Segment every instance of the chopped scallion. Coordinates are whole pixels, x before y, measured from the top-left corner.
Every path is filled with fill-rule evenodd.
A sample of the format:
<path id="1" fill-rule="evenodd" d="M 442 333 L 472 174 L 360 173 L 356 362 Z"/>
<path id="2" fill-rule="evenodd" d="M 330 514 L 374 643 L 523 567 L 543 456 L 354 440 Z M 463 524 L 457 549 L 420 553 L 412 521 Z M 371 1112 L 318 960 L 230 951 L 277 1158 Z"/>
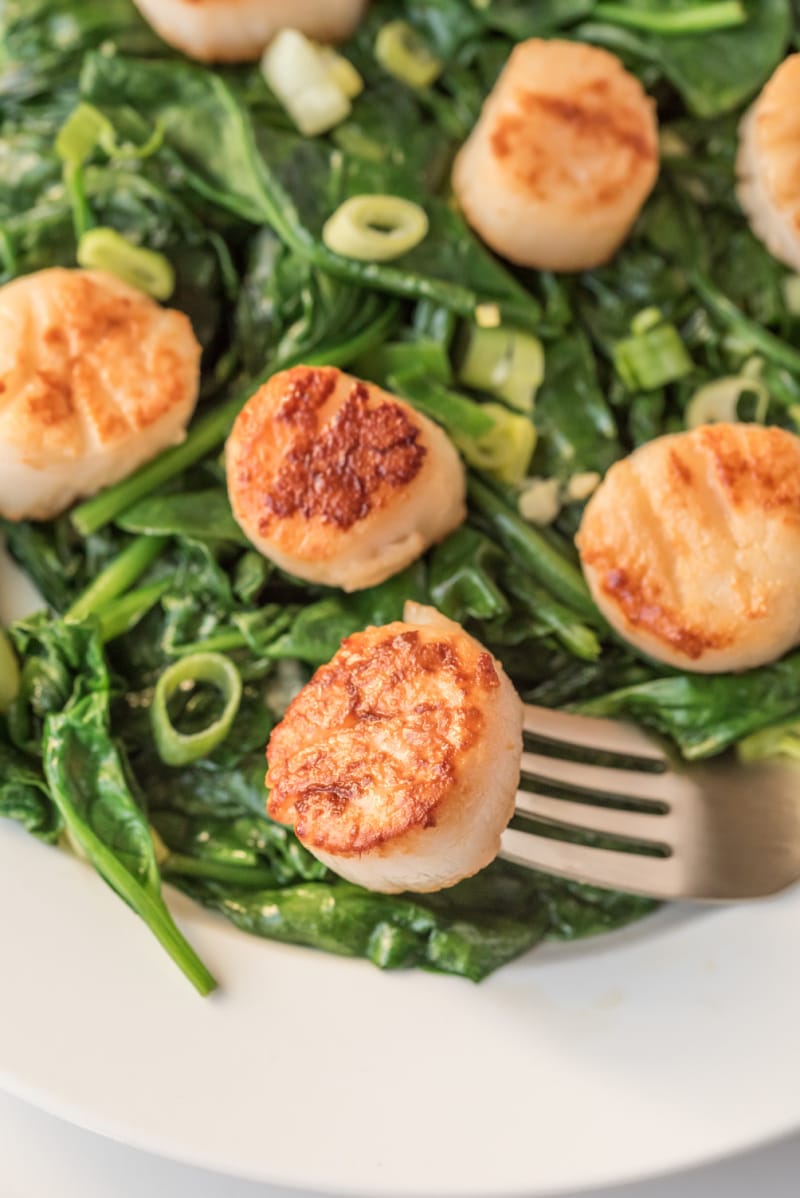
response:
<path id="1" fill-rule="evenodd" d="M 634 336 L 642 335 L 663 322 L 663 314 L 658 307 L 652 306 L 637 312 L 630 323 L 631 331 Z"/>
<path id="2" fill-rule="evenodd" d="M 487 391 L 506 401 L 519 410 L 530 413 L 533 409 L 536 392 L 544 377 L 544 354 L 542 345 L 538 338 L 521 330 L 502 328 L 489 329 L 468 324 L 458 372 L 459 381 L 467 386 Z"/>
<path id="3" fill-rule="evenodd" d="M 404 198 L 381 194 L 367 194 L 352 197 L 344 202 L 325 223 L 322 233 L 323 240 L 329 249 L 343 256 L 363 261 L 384 262 L 400 257 L 418 245 L 427 235 L 429 224 L 427 214 L 422 207 Z"/>
<path id="4" fill-rule="evenodd" d="M 343 86 L 342 76 L 347 68 L 340 64 L 333 68 L 323 49 L 296 29 L 284 29 L 279 32 L 265 50 L 261 62 L 262 73 L 268 85 L 284 106 L 300 132 L 305 136 L 310 137 L 326 132 L 342 121 L 350 114 L 353 77 L 358 75 L 354 68 Z M 341 59 L 347 67 L 352 65 Z"/>
<path id="5" fill-rule="evenodd" d="M 434 55 L 414 28 L 406 20 L 395 20 L 384 25 L 377 35 L 374 48 L 375 58 L 387 72 L 413 88 L 429 87 L 440 75 L 444 65 L 441 59 Z"/>
<path id="6" fill-rule="evenodd" d="M 324 62 L 328 69 L 330 75 L 339 88 L 349 99 L 353 99 L 360 95 L 364 88 L 364 80 L 351 61 L 329 46 L 321 46 L 320 51 Z"/>
<path id="7" fill-rule="evenodd" d="M 365 132 L 353 121 L 347 121 L 333 130 L 331 136 L 336 146 L 346 154 L 361 158 L 374 162 L 381 162 L 385 160 L 388 152 L 386 146 L 381 144 Z"/>
<path id="8" fill-rule="evenodd" d="M 736 422 L 739 418 L 739 403 L 744 395 L 753 395 L 755 399 L 755 409 L 749 419 L 760 424 L 765 419 L 769 401 L 769 393 L 765 384 L 755 377 L 741 375 L 720 378 L 702 387 L 694 394 L 685 411 L 686 426 L 691 429 L 705 424 L 721 422 Z"/>
<path id="9" fill-rule="evenodd" d="M 487 403 L 480 406 L 482 412 L 493 419 L 493 427 L 486 433 L 478 437 L 469 437 L 457 432 L 451 433 L 453 439 L 469 464 L 491 475 L 499 481 L 511 485 L 518 485 L 525 476 L 536 444 L 536 431 L 532 422 L 527 416 L 514 413 L 499 404 Z"/>
<path id="10" fill-rule="evenodd" d="M 158 300 L 165 301 L 173 294 L 175 283 L 175 275 L 171 264 L 165 256 L 155 251 L 133 245 L 113 229 L 102 227 L 88 230 L 81 238 L 77 250 L 77 262 L 84 268 L 105 271 Z"/>
<path id="11" fill-rule="evenodd" d="M 55 151 L 59 158 L 70 167 L 76 168 L 82 166 L 104 137 L 113 136 L 113 128 L 109 120 L 94 106 L 81 102 L 73 111 L 61 127 L 55 141 Z"/>
<path id="12" fill-rule="evenodd" d="M 683 377 L 692 371 L 693 363 L 674 325 L 663 323 L 635 336 L 630 337 L 618 342 L 613 351 L 614 365 L 626 386 L 633 391 L 652 390 Z"/>
<path id="13" fill-rule="evenodd" d="M 169 766 L 181 766 L 209 755 L 227 736 L 238 711 L 242 694 L 242 681 L 238 670 L 231 660 L 220 653 L 200 653 L 182 659 L 166 669 L 156 684 L 151 709 L 151 722 L 159 756 Z M 224 707 L 222 713 L 199 733 L 181 734 L 173 725 L 168 712 L 168 702 L 179 690 L 199 682 L 209 683 L 219 689 L 223 697 Z"/>
<path id="14" fill-rule="evenodd" d="M 101 111 L 92 105 L 82 102 L 72 112 L 60 129 L 55 142 L 55 150 L 60 159 L 70 168 L 78 168 L 87 162 L 93 150 L 98 146 L 110 158 L 146 158 L 156 152 L 163 143 L 164 133 L 162 125 L 157 124 L 148 138 L 140 146 L 127 142 L 119 142 L 116 137 L 113 124 Z"/>

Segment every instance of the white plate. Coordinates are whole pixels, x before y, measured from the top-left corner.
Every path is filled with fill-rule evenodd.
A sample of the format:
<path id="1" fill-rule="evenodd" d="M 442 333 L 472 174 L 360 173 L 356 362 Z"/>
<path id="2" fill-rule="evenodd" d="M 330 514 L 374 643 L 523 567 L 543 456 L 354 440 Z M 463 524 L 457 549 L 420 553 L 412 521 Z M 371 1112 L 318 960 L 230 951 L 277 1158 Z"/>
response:
<path id="1" fill-rule="evenodd" d="M 371 966 L 248 938 L 172 893 L 167 897 L 188 936 L 223 984 L 220 994 L 201 1001 L 136 918 L 87 867 L 7 826 L 0 826 L 0 903 L 3 925 L 0 995 L 0 1086 L 86 1128 L 175 1159 L 266 1182 L 376 1198 L 385 1195 L 540 1195 L 633 1180 L 710 1160 L 800 1128 L 800 1036 L 797 1032 L 799 890 L 781 900 L 730 909 L 668 909 L 625 931 L 582 945 L 544 947 L 479 985 L 420 973 L 382 974 Z M 12 598 L 0 563 L 0 608 Z"/>

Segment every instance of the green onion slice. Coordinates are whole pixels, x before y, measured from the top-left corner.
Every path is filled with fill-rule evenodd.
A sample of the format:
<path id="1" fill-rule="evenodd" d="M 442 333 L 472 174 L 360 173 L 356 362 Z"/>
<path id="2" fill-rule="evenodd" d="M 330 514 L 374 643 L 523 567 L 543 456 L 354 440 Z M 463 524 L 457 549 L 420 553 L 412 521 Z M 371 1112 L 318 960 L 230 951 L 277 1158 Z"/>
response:
<path id="1" fill-rule="evenodd" d="M 530 413 L 533 409 L 536 392 L 544 377 L 544 350 L 538 338 L 521 330 L 502 328 L 487 328 L 472 324 L 466 326 L 467 331 L 458 372 L 459 381 L 467 386 L 487 391 L 505 400 L 519 410 Z"/>
<path id="2" fill-rule="evenodd" d="M 414 28 L 406 20 L 395 20 L 384 25 L 377 35 L 374 48 L 375 58 L 384 69 L 396 78 L 414 88 L 423 88 L 431 85 L 440 75 L 444 65 L 441 59 L 434 55 Z"/>
<path id="3" fill-rule="evenodd" d="M 721 422 L 736 422 L 739 418 L 738 411 L 740 398 L 747 393 L 755 396 L 755 411 L 751 419 L 756 423 L 764 423 L 769 402 L 769 393 L 766 385 L 757 378 L 744 375 L 722 377 L 701 387 L 693 396 L 685 410 L 685 422 L 688 428 L 693 429 L 705 424 Z"/>
<path id="4" fill-rule="evenodd" d="M 364 89 L 364 80 L 352 62 L 330 46 L 322 46 L 319 51 L 331 77 L 338 87 L 349 99 L 353 99 L 360 95 Z"/>
<path id="5" fill-rule="evenodd" d="M 536 430 L 534 424 L 527 416 L 514 413 L 499 404 L 487 403 L 479 406 L 482 413 L 493 418 L 494 424 L 490 431 L 477 438 L 470 438 L 453 432 L 453 440 L 469 464 L 488 473 L 501 482 L 511 485 L 518 485 L 525 477 L 536 443 Z"/>
<path id="6" fill-rule="evenodd" d="M 635 336 L 642 335 L 664 322 L 664 317 L 662 312 L 657 306 L 651 306 L 637 312 L 631 321 L 631 333 Z"/>
<path id="7" fill-rule="evenodd" d="M 381 262 L 398 258 L 419 244 L 427 235 L 429 224 L 427 215 L 423 208 L 407 199 L 385 194 L 368 194 L 352 197 L 345 201 L 327 221 L 322 232 L 323 240 L 329 249 L 343 256 L 364 261 Z"/>
<path id="8" fill-rule="evenodd" d="M 614 366 L 629 390 L 652 390 L 683 377 L 692 371 L 693 363 L 675 326 L 669 323 L 663 323 L 617 343 L 613 351 Z"/>
<path id="9" fill-rule="evenodd" d="M 142 159 L 151 156 L 162 146 L 164 138 L 164 128 L 159 122 L 142 145 L 117 141 L 113 124 L 102 112 L 92 105 L 82 102 L 73 111 L 61 127 L 55 141 L 55 149 L 58 156 L 67 166 L 76 169 L 84 165 L 96 147 L 100 147 L 109 158 L 131 158 Z"/>
<path id="10" fill-rule="evenodd" d="M 175 275 L 172 265 L 164 255 L 151 250 L 133 245 L 113 229 L 105 227 L 90 229 L 81 237 L 77 250 L 77 260 L 80 266 L 89 269 L 106 271 L 157 300 L 165 301 L 172 295 L 175 285 Z"/>
<path id="11" fill-rule="evenodd" d="M 303 136 L 311 137 L 328 131 L 347 117 L 351 110 L 350 98 L 360 91 L 361 79 L 353 65 L 333 51 L 334 59 L 320 46 L 295 29 L 282 29 L 267 47 L 261 61 L 261 71 L 268 85 L 283 105 Z"/>
<path id="12" fill-rule="evenodd" d="M 180 660 L 165 670 L 156 684 L 151 709 L 151 721 L 157 748 L 161 759 L 170 766 L 181 766 L 208 755 L 227 737 L 238 711 L 242 694 L 242 681 L 238 670 L 231 660 L 220 653 L 199 653 Z M 173 695 L 183 687 L 198 682 L 207 682 L 217 687 L 223 695 L 225 706 L 220 716 L 203 730 L 193 734 L 182 734 L 173 726 L 168 713 L 168 704 Z"/>
<path id="13" fill-rule="evenodd" d="M 9 641 L 4 631 L 0 628 L 0 714 L 5 714 L 18 693 L 20 677 L 17 659 Z"/>
<path id="14" fill-rule="evenodd" d="M 113 141 L 113 128 L 110 121 L 94 106 L 81 102 L 73 111 L 61 127 L 55 141 L 55 151 L 59 158 L 69 166 L 77 168 L 83 165 L 100 142 L 110 137 Z"/>

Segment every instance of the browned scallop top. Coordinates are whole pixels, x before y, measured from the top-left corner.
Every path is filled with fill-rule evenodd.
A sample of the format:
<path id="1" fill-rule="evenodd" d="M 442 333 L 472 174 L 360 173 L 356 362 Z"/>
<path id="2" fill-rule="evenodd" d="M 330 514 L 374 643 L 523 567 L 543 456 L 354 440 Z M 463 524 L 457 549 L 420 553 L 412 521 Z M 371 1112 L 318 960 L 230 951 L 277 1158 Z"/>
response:
<path id="1" fill-rule="evenodd" d="M 573 210 L 591 211 L 599 205 L 613 204 L 633 187 L 639 199 L 652 185 L 658 168 L 657 130 L 653 107 L 637 80 L 625 70 L 615 56 L 594 47 L 559 41 L 544 42 L 533 39 L 516 49 L 498 87 L 498 97 L 492 125 L 491 146 L 497 162 L 526 194 L 539 201 L 568 203 Z"/>
<path id="2" fill-rule="evenodd" d="M 191 406 L 197 396 L 200 350 L 185 314 L 162 308 L 145 295 L 110 276 L 95 272 L 54 268 L 24 276 L 0 289 L 0 428 L 6 441 L 17 446 L 30 464 L 45 463 L 54 456 L 74 458 L 93 447 L 107 447 L 152 427 L 177 407 Z"/>
<path id="3" fill-rule="evenodd" d="M 466 756 L 483 732 L 486 703 L 501 684 L 492 657 L 464 632 L 410 626 L 399 622 L 350 636 L 330 663 L 320 669 L 288 709 L 281 724 L 273 731 L 268 750 L 269 816 L 294 826 L 298 837 L 310 847 L 333 854 L 352 855 L 372 849 L 411 831 L 436 825 L 438 809 L 461 777 Z"/>
<path id="4" fill-rule="evenodd" d="M 250 399 L 237 420 L 227 450 L 229 491 L 236 516 L 250 531 L 277 544 L 304 541 L 309 547 L 316 525 L 327 541 L 383 508 L 409 487 L 421 469 L 427 452 L 420 423 L 410 407 L 380 389 L 334 369 L 299 366 L 274 376 Z"/>
<path id="5" fill-rule="evenodd" d="M 736 508 L 752 507 L 773 514 L 783 521 L 795 524 L 800 522 L 800 438 L 780 428 L 720 423 L 701 427 L 692 435 L 704 456 L 712 465 L 720 487 L 730 504 Z"/>
<path id="6" fill-rule="evenodd" d="M 695 661 L 708 651 L 725 649 L 741 636 L 745 624 L 770 617 L 787 531 L 800 529 L 800 439 L 782 429 L 719 423 L 652 442 L 612 468 L 607 479 L 589 503 L 577 539 L 582 561 L 594 573 L 597 587 L 623 613 L 628 625 L 644 630 Z"/>

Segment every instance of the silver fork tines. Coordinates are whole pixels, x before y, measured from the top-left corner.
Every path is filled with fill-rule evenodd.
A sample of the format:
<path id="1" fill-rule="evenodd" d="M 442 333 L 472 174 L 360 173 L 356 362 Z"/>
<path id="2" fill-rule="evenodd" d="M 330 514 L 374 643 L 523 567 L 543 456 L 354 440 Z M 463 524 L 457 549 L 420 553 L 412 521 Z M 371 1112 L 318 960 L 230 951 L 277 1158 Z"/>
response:
<path id="1" fill-rule="evenodd" d="M 501 855 L 507 859 L 581 882 L 667 899 L 735 900 L 776 893 L 800 878 L 800 768 L 771 763 L 762 765 L 720 764 L 678 770 L 661 744 L 640 729 L 626 724 L 527 706 L 524 729 L 537 739 L 537 752 L 524 751 L 520 768 L 525 788 L 518 790 L 515 813 L 549 832 L 508 828 L 502 838 Z M 549 755 L 546 748 L 593 750 L 619 759 L 614 765 L 596 765 Z M 613 838 L 619 847 L 578 843 L 563 839 L 575 832 Z"/>

